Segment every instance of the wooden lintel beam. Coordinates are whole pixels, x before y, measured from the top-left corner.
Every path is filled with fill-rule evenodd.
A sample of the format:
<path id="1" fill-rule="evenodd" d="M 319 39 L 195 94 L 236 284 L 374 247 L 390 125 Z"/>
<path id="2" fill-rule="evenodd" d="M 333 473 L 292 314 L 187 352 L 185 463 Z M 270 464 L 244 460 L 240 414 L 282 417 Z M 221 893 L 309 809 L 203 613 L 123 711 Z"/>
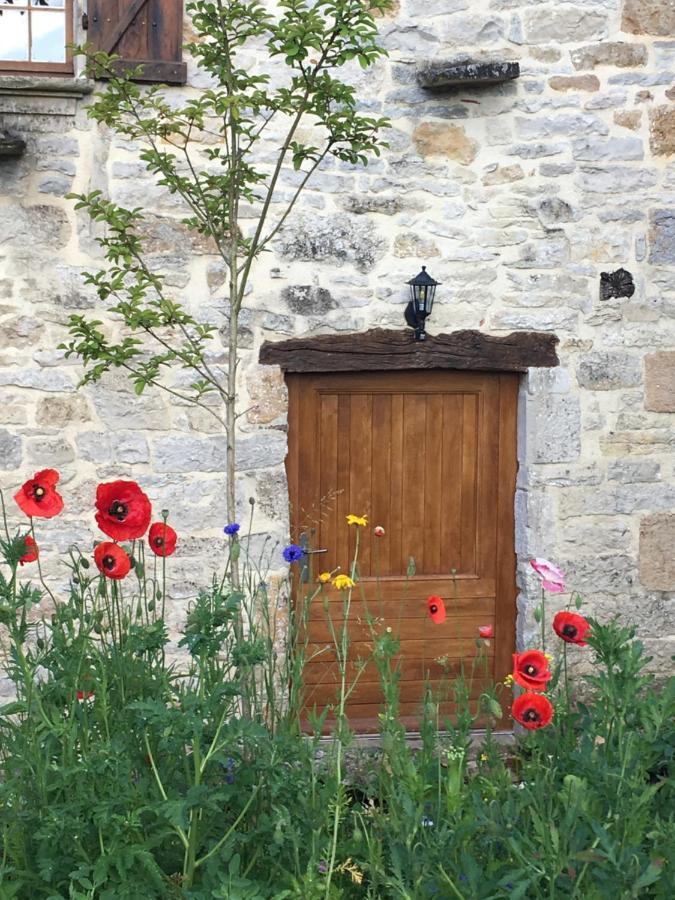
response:
<path id="1" fill-rule="evenodd" d="M 515 332 L 505 336 L 498 336 L 467 330 L 427 337 L 426 341 L 415 342 L 412 331 L 373 329 L 363 333 L 327 334 L 262 344 L 259 356 L 260 363 L 279 366 L 283 371 L 296 373 L 374 371 L 417 369 L 446 369 L 513 372 L 523 372 L 532 367 L 553 367 L 559 364 L 556 348 L 559 339 L 553 334 L 537 332 Z"/>

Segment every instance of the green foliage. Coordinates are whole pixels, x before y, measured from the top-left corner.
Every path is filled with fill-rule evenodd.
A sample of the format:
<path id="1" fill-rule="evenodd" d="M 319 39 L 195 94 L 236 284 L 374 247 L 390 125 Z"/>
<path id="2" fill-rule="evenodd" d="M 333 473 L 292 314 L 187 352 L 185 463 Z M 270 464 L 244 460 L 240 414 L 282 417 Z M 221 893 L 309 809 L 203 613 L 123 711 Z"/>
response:
<path id="1" fill-rule="evenodd" d="M 331 156 L 348 165 L 363 165 L 384 146 L 379 134 L 389 121 L 359 113 L 355 88 L 335 74 L 354 59 L 366 69 L 382 55 L 372 11 L 389 9 L 390 0 L 283 0 L 275 18 L 256 0 L 194 0 L 186 6 L 196 38 L 186 48 L 202 71 L 211 77 L 212 86 L 176 99 L 159 86 L 141 86 L 115 72 L 114 57 L 84 49 L 92 75 L 110 79 L 87 111 L 92 119 L 141 147 L 140 158 L 159 184 L 175 197 L 186 239 L 198 241 L 220 257 L 229 274 L 223 313 L 227 321 L 230 361 L 236 360 L 238 317 L 255 259 L 266 250 L 287 219 L 314 172 Z M 85 277 L 122 327 L 118 337 L 101 321 L 74 314 L 70 320 L 71 340 L 61 347 L 85 363 L 84 383 L 97 381 L 112 368 L 125 370 L 139 395 L 151 384 L 202 407 L 219 420 L 228 434 L 230 482 L 234 475 L 236 364 L 230 365 L 226 375 L 208 362 L 219 326 L 188 314 L 148 259 L 148 213 L 141 208 L 127 209 L 95 192 L 71 196 L 105 232 L 97 240 L 105 252 L 106 268 Z M 288 166 L 301 175 L 290 199 L 279 199 L 280 181 Z M 169 375 L 174 366 L 191 373 L 192 381 L 178 388 Z M 257 72 L 242 55 L 263 47 L 264 60 Z M 301 124 L 311 124 L 314 137 L 310 144 L 299 138 Z M 241 205 L 248 205 L 246 234 L 240 225 Z M 271 127 L 277 128 L 272 145 L 264 145 Z M 272 84 L 269 68 L 281 69 Z"/>
<path id="2" fill-rule="evenodd" d="M 260 562 L 247 557 L 248 537 L 234 539 L 244 562 L 240 587 L 233 587 L 227 575 L 215 578 L 188 603 L 176 660 L 167 662 L 168 634 L 160 607 L 166 593 L 165 572 L 146 564 L 140 542 L 129 548 L 135 572 L 120 585 L 100 577 L 74 547 L 69 553 L 70 591 L 42 620 L 34 617 L 42 593 L 17 571 L 24 540 L 7 533 L 2 543 L 6 564 L 0 582 L 9 667 L 17 698 L 0 708 L 0 896 L 21 900 L 69 898 L 241 898 L 318 900 L 460 898 L 467 900 L 639 897 L 669 900 L 675 892 L 673 751 L 675 747 L 675 678 L 658 685 L 644 669 L 648 660 L 631 627 L 593 622 L 587 652 L 593 655 L 576 704 L 558 694 L 554 724 L 506 743 L 492 730 L 501 715 L 502 686 L 476 695 L 473 676 L 483 676 L 484 641 L 462 679 L 427 689 L 420 707 L 420 739 L 411 746 L 399 717 L 399 640 L 372 618 L 372 662 L 379 672 L 383 698 L 378 751 L 357 750 L 345 716 L 345 702 L 355 682 L 347 679 L 348 635 L 331 624 L 332 648 L 343 681 L 336 704 L 314 715 L 315 729 L 304 735 L 298 727 L 302 708 L 303 622 L 324 588 L 310 590 L 297 622 L 290 607 L 282 610 L 281 620 L 292 623 L 281 635 Z M 348 589 L 338 618 L 347 621 L 352 598 Z M 479 719 L 486 732 L 477 750 L 472 736 Z M 321 745 L 318 738 L 331 720 L 334 740 Z M 451 719 L 440 712 L 450 696 L 456 711 Z"/>

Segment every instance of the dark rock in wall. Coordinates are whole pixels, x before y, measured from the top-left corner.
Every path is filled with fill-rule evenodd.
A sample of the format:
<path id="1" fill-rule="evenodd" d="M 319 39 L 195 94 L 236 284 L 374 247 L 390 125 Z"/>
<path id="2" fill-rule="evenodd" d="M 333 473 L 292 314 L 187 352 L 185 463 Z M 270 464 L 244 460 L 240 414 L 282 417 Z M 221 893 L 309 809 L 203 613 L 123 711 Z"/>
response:
<path id="1" fill-rule="evenodd" d="M 632 274 L 623 268 L 621 268 L 611 273 L 605 272 L 601 273 L 600 291 L 600 300 L 608 300 L 614 298 L 629 298 L 633 296 L 635 292 L 635 286 Z"/>

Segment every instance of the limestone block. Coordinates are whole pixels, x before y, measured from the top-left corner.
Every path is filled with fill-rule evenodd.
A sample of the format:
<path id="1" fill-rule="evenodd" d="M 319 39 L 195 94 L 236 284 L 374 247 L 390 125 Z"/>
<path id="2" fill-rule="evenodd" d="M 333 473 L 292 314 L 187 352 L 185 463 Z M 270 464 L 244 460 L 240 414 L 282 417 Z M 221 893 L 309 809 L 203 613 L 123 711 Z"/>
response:
<path id="1" fill-rule="evenodd" d="M 602 42 L 581 47 L 572 51 L 570 55 L 573 65 L 577 70 L 592 69 L 599 65 L 605 65 L 623 68 L 633 68 L 647 64 L 648 57 L 646 45 L 621 42 Z"/>
<path id="2" fill-rule="evenodd" d="M 621 30 L 628 33 L 671 36 L 675 33 L 675 0 L 624 0 Z"/>
<path id="3" fill-rule="evenodd" d="M 42 252 L 57 252 L 68 240 L 70 233 L 70 227 L 66 210 L 60 207 L 43 204 L 28 206 L 20 206 L 12 204 L 0 207 L 0 246 L 14 247 L 18 250 L 34 252 L 34 246 L 39 235 L 39 244 Z"/>
<path id="4" fill-rule="evenodd" d="M 675 591 L 675 554 L 672 550 L 675 546 L 675 513 L 671 512 L 651 514 L 643 518 L 640 525 L 639 566 L 639 577 L 644 586 L 651 589 L 665 591 Z"/>
<path id="5" fill-rule="evenodd" d="M 583 166 L 577 179 L 577 184 L 581 190 L 601 194 L 624 193 L 633 193 L 643 191 L 655 185 L 658 179 L 657 173 L 654 169 L 631 168 L 624 166 L 613 166 L 609 168 L 601 167 Z"/>
<path id="6" fill-rule="evenodd" d="M 44 324 L 38 320 L 28 316 L 17 316 L 2 321 L 0 328 L 0 348 L 18 349 L 34 346 L 41 338 L 44 333 Z"/>
<path id="7" fill-rule="evenodd" d="M 604 596 L 615 596 L 625 595 L 627 588 L 636 581 L 636 559 L 624 554 L 608 554 L 604 552 L 592 555 L 581 555 L 579 551 L 588 550 L 588 547 L 580 548 L 567 560 L 562 560 L 562 566 L 567 576 L 568 584 L 578 587 L 585 597 L 597 594 Z"/>
<path id="8" fill-rule="evenodd" d="M 394 243 L 393 254 L 399 258 L 414 258 L 419 259 L 440 256 L 440 252 L 434 241 L 421 235 L 411 232 L 398 235 Z"/>
<path id="9" fill-rule="evenodd" d="M 15 470 L 21 466 L 22 458 L 22 443 L 21 438 L 4 429 L 0 431 L 0 468 L 4 470 Z"/>
<path id="10" fill-rule="evenodd" d="M 650 130 L 650 145 L 653 153 L 658 156 L 671 155 L 675 153 L 675 107 L 669 106 L 660 106 L 650 110 L 649 114 Z"/>
<path id="11" fill-rule="evenodd" d="M 45 370 L 23 368 L 13 368 L 0 371 L 0 386 L 11 386 L 29 388 L 50 393 L 75 392 L 75 383 L 68 373 L 55 369 Z"/>
<path id="12" fill-rule="evenodd" d="M 73 462 L 75 458 L 74 446 L 67 440 L 63 438 L 46 439 L 42 437 L 27 440 L 27 460 L 31 466 L 38 470 L 51 466 L 58 468 Z"/>
<path id="13" fill-rule="evenodd" d="M 126 382 L 109 379 L 92 387 L 91 394 L 97 415 L 105 427 L 115 431 L 121 428 L 145 430 L 162 430 L 166 428 L 168 419 L 164 394 L 158 390 L 150 389 L 138 397 L 132 394 L 129 386 Z"/>
<path id="14" fill-rule="evenodd" d="M 601 516 L 631 515 L 640 511 L 668 510 L 675 506 L 675 487 L 669 485 L 644 483 L 646 484 L 620 484 L 591 491 L 582 487 L 571 487 L 562 492 L 559 509 L 560 516 L 564 519 L 590 515 Z"/>
<path id="15" fill-rule="evenodd" d="M 178 249 L 184 254 L 188 252 L 196 254 L 213 253 L 216 248 L 211 238 L 186 227 L 180 220 L 166 217 L 151 217 L 147 216 L 142 225 L 143 246 L 146 253 L 155 254 L 175 254 Z"/>
<path id="16" fill-rule="evenodd" d="M 643 482 L 656 482 L 660 480 L 660 464 L 652 460 L 641 460 L 622 459 L 611 462 L 608 468 L 608 476 L 609 480 L 632 484 Z"/>
<path id="17" fill-rule="evenodd" d="M 614 160 L 618 161 L 631 160 L 642 160 L 644 156 L 644 148 L 642 140 L 637 137 L 626 137 L 622 138 L 614 137 L 606 139 L 591 137 L 583 137 L 573 140 L 572 145 L 573 157 L 578 160 L 587 161 Z"/>
<path id="18" fill-rule="evenodd" d="M 561 92 L 578 91 L 595 92 L 599 90 L 600 86 L 600 80 L 594 75 L 583 75 L 579 76 L 554 76 L 549 79 L 549 85 L 553 90 Z"/>
<path id="19" fill-rule="evenodd" d="M 370 195 L 356 194 L 349 194 L 341 198 L 341 204 L 346 211 L 358 215 L 376 213 L 390 216 L 396 214 L 402 210 L 404 204 L 402 198 L 397 196 Z"/>
<path id="20" fill-rule="evenodd" d="M 249 395 L 252 407 L 247 414 L 248 421 L 257 424 L 268 424 L 278 418 L 286 416 L 288 407 L 287 393 L 282 372 L 276 369 L 264 369 L 256 368 L 248 375 L 247 382 Z"/>
<path id="21" fill-rule="evenodd" d="M 547 396 L 536 396 L 528 403 L 526 415 L 531 422 L 531 447 L 528 446 L 528 456 L 536 463 L 554 463 L 572 461 L 579 457 L 581 449 L 581 412 L 578 398 L 572 395 L 558 394 Z"/>
<path id="22" fill-rule="evenodd" d="M 273 521 L 283 521 L 288 518 L 288 483 L 285 472 L 282 468 L 281 470 L 264 470 L 256 473 L 256 487 L 255 496 L 257 506 L 263 514 Z"/>
<path id="23" fill-rule="evenodd" d="M 162 473 L 213 472 L 226 472 L 226 442 L 224 436 L 207 438 L 181 437 L 172 436 L 157 438 L 154 442 L 154 451 L 155 471 Z M 268 432 L 239 440 L 237 447 L 237 471 L 246 471 L 280 464 L 285 457 L 287 446 L 286 436 L 276 433 Z"/>
<path id="24" fill-rule="evenodd" d="M 423 157 L 436 156 L 443 156 L 465 165 L 471 163 L 475 158 L 478 152 L 478 146 L 476 142 L 468 137 L 464 129 L 459 126 L 443 122 L 424 122 L 418 126 L 413 133 L 413 141 L 418 151 Z"/>
<path id="25" fill-rule="evenodd" d="M 38 192 L 44 193 L 59 197 L 63 197 L 71 190 L 72 184 L 72 179 L 59 176 L 51 176 L 41 180 L 38 184 Z"/>
<path id="26" fill-rule="evenodd" d="M 555 42 L 570 43 L 603 38 L 607 35 L 608 25 L 607 15 L 598 12 L 585 10 L 579 6 L 562 4 L 552 8 L 526 10 L 523 15 L 524 32 L 527 41 L 534 44 Z"/>
<path id="27" fill-rule="evenodd" d="M 616 124 L 622 127 L 635 131 L 639 130 L 642 120 L 642 110 L 618 110 L 614 112 L 613 118 Z"/>
<path id="28" fill-rule="evenodd" d="M 524 179 L 525 175 L 522 168 L 518 163 L 514 165 L 506 166 L 497 165 L 482 178 L 482 183 L 487 186 L 510 183 Z"/>
<path id="29" fill-rule="evenodd" d="M 649 262 L 658 265 L 675 265 L 675 211 L 671 209 L 657 209 L 650 212 L 650 222 L 649 239 L 650 245 Z"/>
<path id="30" fill-rule="evenodd" d="M 551 143 L 537 142 L 537 143 L 515 144 L 507 150 L 508 155 L 517 156 L 524 159 L 533 159 L 558 155 L 565 151 L 567 145 L 562 143 Z"/>
<path id="31" fill-rule="evenodd" d="M 298 315 L 322 314 L 337 308 L 339 304 L 328 290 L 322 287 L 311 285 L 289 285 L 282 290 L 281 297 L 291 311 Z"/>
<path id="32" fill-rule="evenodd" d="M 675 412 L 675 351 L 662 351 L 645 356 L 645 408 L 657 412 Z"/>
<path id="33" fill-rule="evenodd" d="M 550 269 L 557 268 L 565 264 L 569 258 L 569 243 L 564 236 L 554 234 L 542 240 L 529 242 L 523 247 L 518 260 L 512 263 L 515 268 Z"/>
<path id="34" fill-rule="evenodd" d="M 588 134 L 592 133 L 606 135 L 610 132 L 605 122 L 597 116 L 585 113 L 575 112 L 568 112 L 559 114 L 515 119 L 519 137 L 526 140 L 547 138 L 552 135 L 563 135 L 567 138 L 571 133 Z"/>
<path id="35" fill-rule="evenodd" d="M 642 377 L 642 367 L 640 358 L 619 352 L 595 352 L 582 357 L 577 368 L 577 377 L 580 387 L 592 390 L 612 390 L 620 388 L 633 387 L 641 383 Z"/>
<path id="36" fill-rule="evenodd" d="M 326 262 L 336 265 L 352 262 L 360 272 L 370 271 L 385 251 L 386 244 L 371 222 L 341 214 L 330 216 L 321 216 L 304 213 L 295 217 L 290 225 L 284 228 L 278 244 L 279 253 L 287 259 Z"/>
<path id="37" fill-rule="evenodd" d="M 620 550 L 624 551 L 632 545 L 632 532 L 630 526 L 627 522 L 617 518 L 609 518 L 601 519 L 580 517 L 567 520 L 560 524 L 559 531 L 561 539 L 570 549 L 564 552 L 571 552 L 580 548 L 592 546 L 602 547 L 606 551 Z"/>

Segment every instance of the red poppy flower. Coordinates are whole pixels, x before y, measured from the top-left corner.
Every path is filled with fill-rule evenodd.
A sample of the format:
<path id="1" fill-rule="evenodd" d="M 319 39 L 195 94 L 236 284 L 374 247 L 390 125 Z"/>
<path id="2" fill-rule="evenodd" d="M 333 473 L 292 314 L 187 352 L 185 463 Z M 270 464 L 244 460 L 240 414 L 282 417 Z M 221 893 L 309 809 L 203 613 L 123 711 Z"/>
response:
<path id="1" fill-rule="evenodd" d="M 24 540 L 25 550 L 24 554 L 20 557 L 19 562 L 22 566 L 26 563 L 34 562 L 38 559 L 39 553 L 39 549 L 37 544 L 31 535 L 27 535 L 22 539 Z"/>
<path id="2" fill-rule="evenodd" d="M 141 537 L 149 527 L 151 515 L 151 505 L 147 496 L 134 481 L 116 481 L 110 483 L 100 484 L 97 489 L 96 500 L 96 520 L 99 527 L 105 534 L 116 540 L 131 540 Z"/>
<path id="3" fill-rule="evenodd" d="M 150 528 L 148 538 L 149 544 L 152 551 L 156 555 L 162 557 L 170 556 L 175 551 L 177 539 L 177 535 L 174 529 L 164 523 L 154 523 Z"/>
<path id="4" fill-rule="evenodd" d="M 513 678 L 516 683 L 529 690 L 541 692 L 546 690 L 548 681 L 552 678 L 547 657 L 539 650 L 529 650 L 519 654 L 513 654 Z"/>
<path id="5" fill-rule="evenodd" d="M 494 634 L 494 629 L 492 625 L 485 625 L 483 626 L 479 626 L 478 631 L 480 638 L 487 639 L 493 638 Z"/>
<path id="6" fill-rule="evenodd" d="M 556 614 L 553 620 L 553 628 L 556 634 L 564 641 L 582 646 L 587 646 L 586 638 L 591 629 L 591 625 L 583 616 L 571 612 L 561 611 Z"/>
<path id="7" fill-rule="evenodd" d="M 21 488 L 13 497 L 22 511 L 28 516 L 50 518 L 55 516 L 61 512 L 64 506 L 62 498 L 55 489 L 60 477 L 58 472 L 53 469 L 46 469 L 38 472 L 29 480 L 25 482 Z"/>
<path id="8" fill-rule="evenodd" d="M 550 724 L 553 718 L 553 707 L 549 699 L 541 694 L 527 692 L 520 695 L 514 702 L 512 706 L 512 717 L 520 724 L 528 729 L 536 729 L 545 727 Z"/>
<path id="9" fill-rule="evenodd" d="M 119 580 L 125 577 L 131 569 L 131 563 L 129 558 L 125 551 L 118 545 L 111 542 L 102 542 L 95 547 L 94 554 L 94 560 L 100 572 L 105 576 L 112 579 Z"/>
<path id="10" fill-rule="evenodd" d="M 77 700 L 82 701 L 86 700 L 93 699 L 94 695 L 94 691 L 86 691 L 78 690 L 76 693 Z"/>
<path id="11" fill-rule="evenodd" d="M 435 624 L 440 624 L 444 622 L 446 618 L 446 612 L 444 602 L 441 597 L 433 595 L 428 597 L 427 603 L 429 615 Z"/>

